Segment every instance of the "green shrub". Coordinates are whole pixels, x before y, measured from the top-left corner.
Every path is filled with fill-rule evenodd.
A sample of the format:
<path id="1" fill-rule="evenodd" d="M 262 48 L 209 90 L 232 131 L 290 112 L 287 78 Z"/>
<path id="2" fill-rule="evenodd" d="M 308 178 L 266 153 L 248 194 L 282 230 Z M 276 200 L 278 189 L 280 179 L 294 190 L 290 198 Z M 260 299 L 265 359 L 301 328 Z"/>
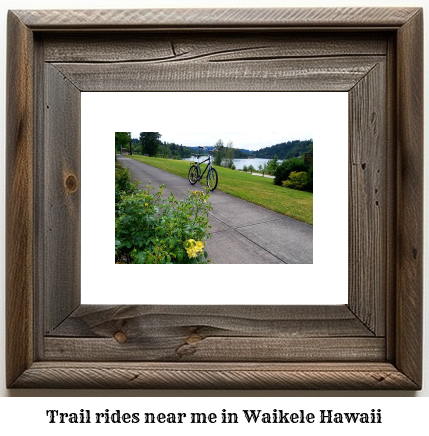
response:
<path id="1" fill-rule="evenodd" d="M 274 184 L 281 186 L 283 181 L 287 180 L 292 172 L 308 172 L 310 168 L 308 164 L 305 163 L 303 159 L 297 158 L 292 158 L 285 161 L 279 166 L 275 172 Z"/>
<path id="2" fill-rule="evenodd" d="M 138 183 L 132 181 L 132 176 L 129 168 L 125 167 L 124 169 L 120 163 L 115 163 L 115 201 L 117 204 L 120 200 L 120 197 L 125 194 L 131 194 L 136 191 Z"/>
<path id="3" fill-rule="evenodd" d="M 304 191 L 306 189 L 308 182 L 308 174 L 305 172 L 298 172 L 292 171 L 289 176 L 289 179 L 283 182 L 282 185 L 287 188 L 292 189 Z"/>
<path id="4" fill-rule="evenodd" d="M 163 198 L 165 185 L 161 186 L 155 194 L 149 183 L 146 189 L 136 191 L 130 194 L 123 194 L 116 205 L 115 236 L 115 263 L 157 264 L 192 263 L 208 263 L 207 254 L 204 250 L 205 240 L 210 237 L 208 212 L 211 208 L 211 204 L 208 200 L 210 191 L 188 191 L 188 195 L 185 199 L 177 200 L 172 193 L 168 198 Z"/>

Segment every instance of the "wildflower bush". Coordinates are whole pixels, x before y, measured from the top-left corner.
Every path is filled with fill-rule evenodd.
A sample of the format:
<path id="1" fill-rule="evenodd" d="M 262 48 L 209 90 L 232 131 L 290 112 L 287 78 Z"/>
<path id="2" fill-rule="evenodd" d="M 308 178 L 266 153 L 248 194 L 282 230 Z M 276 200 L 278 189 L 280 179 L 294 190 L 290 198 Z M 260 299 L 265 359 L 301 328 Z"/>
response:
<path id="1" fill-rule="evenodd" d="M 204 249 L 205 241 L 210 237 L 208 212 L 212 208 L 209 200 L 209 190 L 188 192 L 188 197 L 178 201 L 173 194 L 165 198 L 163 194 L 165 190 L 165 185 L 161 185 L 157 192 L 149 183 L 144 190 L 122 191 L 116 204 L 115 217 L 115 263 L 154 264 L 197 263 L 206 263 L 210 262 Z M 117 185 L 117 193 L 119 189 Z"/>
<path id="2" fill-rule="evenodd" d="M 115 165 L 115 203 L 117 204 L 120 200 L 122 195 L 127 194 L 131 194 L 136 191 L 137 187 L 137 183 L 132 181 L 132 177 L 129 168 L 124 168 L 121 164 L 117 163 Z"/>

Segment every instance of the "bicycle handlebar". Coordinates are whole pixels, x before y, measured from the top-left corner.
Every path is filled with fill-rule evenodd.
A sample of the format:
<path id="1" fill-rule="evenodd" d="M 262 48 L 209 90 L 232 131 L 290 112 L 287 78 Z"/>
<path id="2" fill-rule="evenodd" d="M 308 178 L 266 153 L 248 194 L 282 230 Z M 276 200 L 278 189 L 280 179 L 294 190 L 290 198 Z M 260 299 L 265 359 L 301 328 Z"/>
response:
<path id="1" fill-rule="evenodd" d="M 203 150 L 206 150 L 209 154 L 213 154 L 214 151 L 216 151 L 220 150 L 224 148 L 223 144 L 222 146 L 216 147 L 214 147 L 214 148 L 210 150 L 209 148 L 201 146 L 199 146 L 197 147 Z M 200 157 L 199 155 L 198 157 Z"/>

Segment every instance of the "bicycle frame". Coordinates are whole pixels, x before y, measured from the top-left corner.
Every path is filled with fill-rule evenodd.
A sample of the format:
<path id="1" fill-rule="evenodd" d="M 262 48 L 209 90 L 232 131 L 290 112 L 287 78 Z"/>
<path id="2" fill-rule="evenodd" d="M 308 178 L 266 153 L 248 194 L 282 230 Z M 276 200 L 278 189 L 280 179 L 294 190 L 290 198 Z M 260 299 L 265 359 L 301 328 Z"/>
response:
<path id="1" fill-rule="evenodd" d="M 208 158 L 201 162 L 194 162 L 197 166 L 199 174 L 199 179 L 202 179 L 208 168 L 212 166 L 211 163 L 211 156 L 209 153 Z M 201 174 L 201 169 L 200 165 L 208 161 L 208 163 L 205 168 L 203 172 Z"/>

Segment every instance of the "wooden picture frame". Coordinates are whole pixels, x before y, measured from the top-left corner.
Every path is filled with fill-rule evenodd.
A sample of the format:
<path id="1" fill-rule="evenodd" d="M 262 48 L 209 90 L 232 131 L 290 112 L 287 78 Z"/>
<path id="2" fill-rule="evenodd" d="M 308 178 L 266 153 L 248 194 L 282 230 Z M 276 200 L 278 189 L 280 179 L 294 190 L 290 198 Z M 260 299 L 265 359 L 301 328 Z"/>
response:
<path id="1" fill-rule="evenodd" d="M 423 153 L 423 11 L 417 8 L 299 8 L 295 9 L 236 9 L 166 10 L 10 11 L 8 17 L 7 91 L 6 271 L 7 275 L 7 387 L 20 388 L 315 389 L 386 389 L 419 390 L 422 385 Z M 349 100 L 349 304 L 330 306 L 86 306 L 80 304 L 80 93 L 86 91 L 348 91 Z"/>

